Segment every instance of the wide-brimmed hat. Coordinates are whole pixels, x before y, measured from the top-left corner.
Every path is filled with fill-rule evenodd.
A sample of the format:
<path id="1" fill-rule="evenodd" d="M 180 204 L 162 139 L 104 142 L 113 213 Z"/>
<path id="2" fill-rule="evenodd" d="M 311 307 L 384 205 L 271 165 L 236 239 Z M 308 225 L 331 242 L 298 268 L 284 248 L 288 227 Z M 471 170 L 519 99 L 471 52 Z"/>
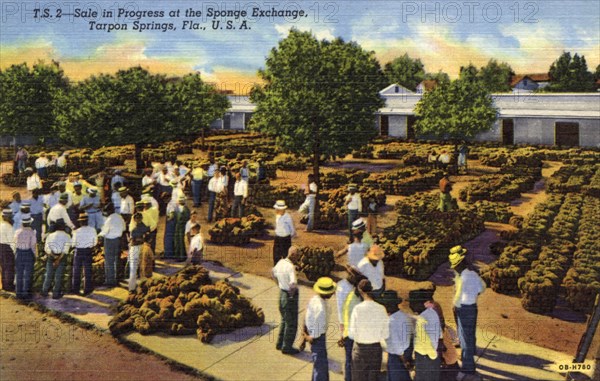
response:
<path id="1" fill-rule="evenodd" d="M 366 228 L 366 224 L 364 220 L 365 219 L 359 218 L 358 219 L 352 222 L 352 230 L 360 230 L 364 228 Z"/>
<path id="2" fill-rule="evenodd" d="M 145 198 L 143 199 L 139 202 L 143 205 L 149 205 L 153 204 L 151 202 L 148 198 Z"/>
<path id="3" fill-rule="evenodd" d="M 82 187 L 82 183 L 78 182 L 74 182 L 73 185 L 74 189 L 76 187 Z"/>
<path id="4" fill-rule="evenodd" d="M 285 200 L 277 200 L 273 207 L 275 209 L 279 210 L 283 210 L 287 209 L 287 206 Z"/>
<path id="5" fill-rule="evenodd" d="M 433 300 L 434 290 L 426 289 L 415 289 L 417 290 L 413 290 L 409 291 L 409 300 L 408 298 L 409 303 L 425 303 L 425 302 Z"/>
<path id="6" fill-rule="evenodd" d="M 25 172 L 33 172 L 33 169 L 31 167 L 27 167 L 25 170 Z"/>
<path id="7" fill-rule="evenodd" d="M 22 201 L 20 207 L 23 208 L 30 208 L 31 206 L 31 202 L 29 201 Z"/>
<path id="8" fill-rule="evenodd" d="M 95 188 L 90 187 L 90 188 L 87 189 L 87 193 L 90 194 L 95 194 L 99 191 Z"/>
<path id="9" fill-rule="evenodd" d="M 451 268 L 454 268 L 460 264 L 464 259 L 467 252 L 468 251 L 461 246 L 459 245 L 450 249 L 449 261 L 450 263 Z"/>
<path id="10" fill-rule="evenodd" d="M 8 208 L 7 209 L 3 209 L 2 212 L 2 216 L 3 216 L 7 217 L 12 216 L 12 210 Z"/>
<path id="11" fill-rule="evenodd" d="M 128 190 L 128 188 L 123 186 L 123 187 L 118 188 L 118 192 L 127 192 Z"/>
<path id="12" fill-rule="evenodd" d="M 358 188 L 357 184 L 353 183 L 349 184 L 348 185 L 348 189 L 349 191 L 354 190 L 358 190 Z"/>
<path id="13" fill-rule="evenodd" d="M 59 200 L 67 200 L 69 199 L 69 195 L 66 193 L 61 193 L 60 197 L 59 195 Z"/>
<path id="14" fill-rule="evenodd" d="M 396 291 L 386 290 L 382 294 L 378 301 L 380 303 L 385 307 L 388 313 L 396 313 L 399 309 L 398 305 L 404 300 L 400 297 L 399 297 Z"/>
<path id="15" fill-rule="evenodd" d="M 21 218 L 21 222 L 23 225 L 30 224 L 34 221 L 33 220 L 30 215 L 31 214 L 22 214 Z"/>
<path id="16" fill-rule="evenodd" d="M 179 184 L 179 181 L 177 179 L 174 179 L 170 180 L 169 184 L 173 186 L 175 186 Z"/>
<path id="17" fill-rule="evenodd" d="M 184 194 L 180 194 L 178 197 L 178 201 L 186 201 L 187 199 L 185 195 Z"/>
<path id="18" fill-rule="evenodd" d="M 135 206 L 138 207 L 142 207 L 144 206 L 144 202 L 142 201 L 137 201 L 136 203 L 135 201 Z"/>
<path id="19" fill-rule="evenodd" d="M 80 221 L 88 221 L 88 215 L 84 213 L 81 214 L 80 213 L 77 220 Z"/>
<path id="20" fill-rule="evenodd" d="M 372 245 L 367 254 L 367 257 L 371 260 L 379 261 L 379 260 L 383 259 L 385 254 L 384 253 L 383 249 L 378 245 Z"/>
<path id="21" fill-rule="evenodd" d="M 333 294 L 336 290 L 336 284 L 331 278 L 327 277 L 322 277 L 317 280 L 313 287 L 313 290 L 319 294 L 324 295 L 329 295 Z"/>

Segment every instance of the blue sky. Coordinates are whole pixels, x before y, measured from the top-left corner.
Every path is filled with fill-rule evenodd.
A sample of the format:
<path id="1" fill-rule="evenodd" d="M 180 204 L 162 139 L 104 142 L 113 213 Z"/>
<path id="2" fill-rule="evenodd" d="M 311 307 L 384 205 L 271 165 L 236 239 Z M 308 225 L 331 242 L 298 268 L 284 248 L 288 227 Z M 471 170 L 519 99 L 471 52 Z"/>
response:
<path id="1" fill-rule="evenodd" d="M 586 56 L 591 71 L 600 62 L 600 2 L 596 1 L 426 1 L 231 1 L 111 1 L 36 2 L 54 15 L 60 7 L 64 15 L 75 8 L 98 10 L 103 8 L 164 11 L 165 18 L 141 18 L 141 22 L 173 23 L 177 31 L 146 31 L 141 33 L 133 30 L 133 20 L 118 20 L 128 23 L 129 31 L 89 31 L 89 20 L 64 16 L 60 20 L 34 19 L 32 14 L 36 1 L 2 2 L 0 18 L 0 68 L 14 63 L 58 59 L 69 77 L 79 80 L 100 72 L 109 72 L 139 64 L 153 71 L 175 76 L 199 70 L 206 79 L 239 92 L 256 80 L 256 70 L 262 66 L 270 49 L 294 27 L 303 30 L 310 30 L 319 38 L 331 39 L 339 36 L 347 40 L 356 41 L 366 49 L 375 51 L 382 64 L 406 52 L 422 60 L 428 72 L 443 70 L 455 77 L 460 66 L 472 62 L 479 67 L 492 58 L 507 62 L 519 73 L 544 72 L 563 50 L 577 52 Z M 220 10 L 251 10 L 255 7 L 266 10 L 273 6 L 279 10 L 304 10 L 308 16 L 296 20 L 283 18 L 248 18 L 248 30 L 212 30 L 210 20 L 197 19 L 206 30 L 182 30 L 183 12 L 189 7 L 206 12 L 209 7 Z M 178 9 L 182 12 L 179 18 L 168 18 L 169 11 Z M 99 19 L 99 23 L 115 22 L 110 19 Z M 226 17 L 238 27 L 241 22 Z"/>

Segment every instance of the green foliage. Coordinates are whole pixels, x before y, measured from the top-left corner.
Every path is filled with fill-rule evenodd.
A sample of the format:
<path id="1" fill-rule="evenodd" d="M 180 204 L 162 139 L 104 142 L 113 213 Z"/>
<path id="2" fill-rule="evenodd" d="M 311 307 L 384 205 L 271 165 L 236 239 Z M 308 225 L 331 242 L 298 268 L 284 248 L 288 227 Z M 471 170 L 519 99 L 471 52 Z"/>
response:
<path id="1" fill-rule="evenodd" d="M 448 74 L 440 70 L 436 73 L 429 73 L 425 74 L 424 80 L 433 80 L 437 81 L 438 84 L 444 83 L 448 83 L 450 82 L 450 78 Z"/>
<path id="2" fill-rule="evenodd" d="M 49 64 L 40 61 L 31 68 L 25 64 L 13 65 L 6 69 L 0 71 L 0 93 L 2 97 L 0 104 L 0 134 L 13 135 L 21 134 L 42 137 L 54 136 L 56 124 L 54 111 L 59 94 L 67 90 L 69 86 L 68 81 L 58 63 L 53 61 Z"/>
<path id="3" fill-rule="evenodd" d="M 406 52 L 403 56 L 395 58 L 390 62 L 386 63 L 384 67 L 384 74 L 389 84 L 396 83 L 410 90 L 415 91 L 417 86 L 425 77 L 424 66 L 420 59 L 412 59 Z"/>
<path id="4" fill-rule="evenodd" d="M 549 73 L 552 80 L 550 85 L 543 89 L 543 91 L 554 92 L 585 92 L 594 91 L 595 87 L 594 83 L 593 74 L 588 69 L 584 55 L 580 57 L 576 52 L 572 57 L 570 52 L 565 52 L 550 66 Z"/>
<path id="5" fill-rule="evenodd" d="M 478 74 L 478 78 L 482 83 L 485 89 L 492 93 L 499 92 L 511 92 L 510 80 L 514 73 L 510 65 L 504 62 L 499 63 L 494 59 L 490 59 L 486 66 L 482 67 L 481 68 Z"/>
<path id="6" fill-rule="evenodd" d="M 425 93 L 416 106 L 415 112 L 419 119 L 416 124 L 415 129 L 419 134 L 435 136 L 442 139 L 453 138 L 470 138 L 481 132 L 489 130 L 497 118 L 497 110 L 493 105 L 492 97 L 480 82 L 463 79 L 459 79 L 448 83 L 442 83 L 431 91 Z M 464 70 L 465 74 L 471 70 Z"/>
<path id="7" fill-rule="evenodd" d="M 280 41 L 278 46 L 272 49 L 266 61 L 266 67 L 258 72 L 265 84 L 262 88 L 255 88 L 250 97 L 258 106 L 250 124 L 251 128 L 275 137 L 279 146 L 286 150 L 300 155 L 325 156 L 340 156 L 348 154 L 365 144 L 377 133 L 373 123 L 373 114 L 384 104 L 378 94 L 385 82 L 378 62 L 372 52 L 364 51 L 357 43 L 345 42 L 339 38 L 333 41 L 318 40 L 310 33 L 292 29 L 288 37 Z"/>
<path id="8" fill-rule="evenodd" d="M 596 81 L 600 80 L 600 63 L 596 68 L 593 78 L 595 82 Z"/>
<path id="9" fill-rule="evenodd" d="M 470 62 L 468 66 L 460 66 L 459 79 L 470 82 L 474 82 L 478 80 L 479 70 L 471 63 Z"/>
<path id="10" fill-rule="evenodd" d="M 138 66 L 120 71 L 113 75 L 104 75 L 94 76 L 75 86 L 70 92 L 63 94 L 58 115 L 60 137 L 67 143 L 95 147 L 106 145 L 143 144 L 163 142 L 170 139 L 185 137 L 199 132 L 199 128 L 206 128 L 210 122 L 223 114 L 229 105 L 226 97 L 217 93 L 211 86 L 204 84 L 197 74 L 185 76 L 180 80 L 168 80 L 164 75 L 154 75 Z"/>

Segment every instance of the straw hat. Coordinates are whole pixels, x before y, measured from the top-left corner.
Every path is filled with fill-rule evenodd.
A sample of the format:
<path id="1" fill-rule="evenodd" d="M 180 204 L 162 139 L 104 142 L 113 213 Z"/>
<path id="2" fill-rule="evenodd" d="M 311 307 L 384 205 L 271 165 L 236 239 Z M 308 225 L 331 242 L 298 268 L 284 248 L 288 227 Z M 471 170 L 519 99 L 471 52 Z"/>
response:
<path id="1" fill-rule="evenodd" d="M 32 223 L 33 221 L 33 220 L 30 215 L 31 214 L 23 214 L 22 217 L 21 221 L 23 225 L 28 225 Z"/>
<path id="2" fill-rule="evenodd" d="M 353 183 L 352 183 L 348 185 L 348 190 L 350 191 L 354 190 L 357 191 L 358 189 L 358 188 L 357 184 Z"/>
<path id="3" fill-rule="evenodd" d="M 126 187 L 120 187 L 118 190 L 118 192 L 127 192 L 128 190 L 128 188 Z"/>
<path id="4" fill-rule="evenodd" d="M 2 212 L 2 216 L 8 217 L 12 216 L 12 210 L 7 208 L 8 209 L 3 209 Z"/>
<path id="5" fill-rule="evenodd" d="M 67 200 L 69 199 L 69 195 L 66 193 L 61 193 L 60 197 L 59 195 L 59 200 Z"/>
<path id="6" fill-rule="evenodd" d="M 362 218 L 358 218 L 358 219 L 352 222 L 352 230 L 360 230 L 364 228 L 366 228 L 366 224 L 364 220 Z"/>
<path id="7" fill-rule="evenodd" d="M 464 260 L 467 250 L 462 247 L 462 246 L 459 245 L 454 247 L 450 250 L 449 260 L 451 268 L 455 268 L 457 266 Z"/>
<path id="8" fill-rule="evenodd" d="M 287 209 L 287 206 L 285 200 L 277 200 L 274 206 L 273 207 L 274 209 L 283 210 Z"/>
<path id="9" fill-rule="evenodd" d="M 336 290 L 336 284 L 331 278 L 327 277 L 322 277 L 317 280 L 313 287 L 313 290 L 319 294 L 324 295 L 329 295 L 333 294 Z"/>
<path id="10" fill-rule="evenodd" d="M 380 246 L 376 245 L 373 245 L 370 249 L 367 254 L 368 259 L 378 261 L 384 258 L 384 253 Z"/>
<path id="11" fill-rule="evenodd" d="M 98 190 L 95 188 L 90 187 L 90 188 L 87 189 L 87 193 L 91 195 L 93 194 L 97 194 Z"/>
<path id="12" fill-rule="evenodd" d="M 79 221 L 88 221 L 88 215 L 84 213 L 80 214 L 79 213 L 78 220 Z"/>

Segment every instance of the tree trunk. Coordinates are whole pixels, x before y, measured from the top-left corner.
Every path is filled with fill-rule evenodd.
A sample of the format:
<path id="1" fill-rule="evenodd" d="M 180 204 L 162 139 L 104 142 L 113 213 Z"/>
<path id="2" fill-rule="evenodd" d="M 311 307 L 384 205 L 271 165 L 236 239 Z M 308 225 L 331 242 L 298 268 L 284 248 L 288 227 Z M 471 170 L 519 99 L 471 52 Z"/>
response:
<path id="1" fill-rule="evenodd" d="M 135 143 L 135 150 L 134 154 L 135 162 L 135 171 L 137 174 L 141 174 L 143 170 L 144 164 L 142 160 L 142 143 Z"/>
<path id="2" fill-rule="evenodd" d="M 202 127 L 201 132 L 201 145 L 203 151 L 205 148 L 205 138 L 206 128 L 204 127 Z"/>

